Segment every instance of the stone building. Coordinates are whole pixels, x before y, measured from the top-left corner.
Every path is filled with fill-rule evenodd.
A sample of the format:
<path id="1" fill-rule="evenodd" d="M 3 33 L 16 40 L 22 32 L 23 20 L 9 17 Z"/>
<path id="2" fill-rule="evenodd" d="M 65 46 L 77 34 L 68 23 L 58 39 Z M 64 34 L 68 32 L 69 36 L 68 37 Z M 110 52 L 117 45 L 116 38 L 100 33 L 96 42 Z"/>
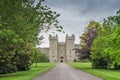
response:
<path id="1" fill-rule="evenodd" d="M 41 48 L 39 49 L 45 53 L 47 53 L 49 57 L 49 61 L 52 62 L 73 62 L 78 59 L 77 58 L 77 57 L 75 53 L 74 48 L 78 48 L 81 46 L 79 44 L 75 44 L 75 36 L 73 35 L 70 36 L 66 35 L 65 42 L 58 42 L 58 36 L 57 35 L 55 36 L 49 35 L 49 48 Z"/>

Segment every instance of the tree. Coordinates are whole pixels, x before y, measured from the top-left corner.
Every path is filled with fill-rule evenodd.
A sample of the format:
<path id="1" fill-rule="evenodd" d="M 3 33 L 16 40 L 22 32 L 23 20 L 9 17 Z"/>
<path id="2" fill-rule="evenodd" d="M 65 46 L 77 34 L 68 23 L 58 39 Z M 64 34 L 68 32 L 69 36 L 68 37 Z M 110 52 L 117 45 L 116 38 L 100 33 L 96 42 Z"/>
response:
<path id="1" fill-rule="evenodd" d="M 35 53 L 37 54 L 34 54 L 34 61 L 35 63 L 38 62 L 36 63 L 45 62 L 49 62 L 48 55 L 47 54 L 42 52 L 39 50 L 38 49 Z"/>
<path id="2" fill-rule="evenodd" d="M 0 69 L 0 73 L 5 73 L 12 72 L 17 70 L 16 67 L 16 62 L 13 62 L 12 59 L 14 57 L 15 53 L 15 47 L 18 42 L 15 40 L 19 38 L 19 36 L 15 34 L 12 30 L 3 30 L 1 31 L 0 32 L 0 66 L 1 64 Z"/>
<path id="3" fill-rule="evenodd" d="M 61 16 L 55 12 L 51 11 L 49 7 L 42 5 L 42 2 L 45 0 L 39 0 L 36 4 L 35 0 L 11 0 L 13 1 L 7 0 L 1 0 L 0 3 L 0 11 L 1 9 L 0 16 L 0 53 L 0 65 L 3 65 L 1 66 L 0 67 L 0 73 L 5 73 L 12 72 L 16 70 L 24 70 L 28 70 L 30 65 L 33 58 L 33 46 L 34 48 L 37 42 L 38 44 L 37 34 L 42 31 L 47 31 L 52 28 L 53 28 L 53 24 L 58 31 L 62 31 L 63 27 L 56 25 L 60 22 L 57 21 L 57 17 Z M 25 56 L 24 60 L 23 57 L 23 56 Z M 20 61 L 23 60 L 23 62 Z M 11 69 L 16 69 L 14 70 Z"/>
<path id="4" fill-rule="evenodd" d="M 90 21 L 89 25 L 86 27 L 84 32 L 80 38 L 81 44 L 81 49 L 79 50 L 81 55 L 79 56 L 82 58 L 90 58 L 90 49 L 93 42 L 97 35 L 97 31 L 101 25 L 97 22 L 93 21 Z"/>
<path id="5" fill-rule="evenodd" d="M 119 44 L 120 40 L 120 27 L 119 23 L 120 25 L 119 21 L 120 15 L 119 16 L 120 12 L 120 11 L 118 11 L 116 16 L 112 16 L 107 18 L 106 20 L 105 18 L 103 25 L 104 25 L 102 29 L 101 27 L 98 31 L 98 35 L 96 39 L 94 40 L 91 50 L 91 56 L 93 63 L 92 63 L 94 68 L 103 68 L 110 69 L 112 65 L 113 67 L 114 65 L 114 69 L 120 69 L 120 61 L 119 56 L 120 58 L 120 52 L 119 48 L 120 48 Z"/>
<path id="6" fill-rule="evenodd" d="M 40 51 L 39 48 L 36 48 L 34 51 L 34 57 L 33 61 L 36 65 L 37 68 L 37 63 L 44 62 L 49 62 L 48 55 L 47 54 Z"/>

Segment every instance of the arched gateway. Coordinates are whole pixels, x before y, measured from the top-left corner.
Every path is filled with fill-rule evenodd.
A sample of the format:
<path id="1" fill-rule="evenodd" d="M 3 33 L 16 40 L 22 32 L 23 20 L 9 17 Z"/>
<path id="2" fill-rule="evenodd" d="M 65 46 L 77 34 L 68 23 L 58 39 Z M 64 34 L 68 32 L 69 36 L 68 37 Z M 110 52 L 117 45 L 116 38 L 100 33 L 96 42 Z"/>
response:
<path id="1" fill-rule="evenodd" d="M 60 60 L 61 63 L 64 62 L 64 57 L 62 56 L 61 55 Z"/>

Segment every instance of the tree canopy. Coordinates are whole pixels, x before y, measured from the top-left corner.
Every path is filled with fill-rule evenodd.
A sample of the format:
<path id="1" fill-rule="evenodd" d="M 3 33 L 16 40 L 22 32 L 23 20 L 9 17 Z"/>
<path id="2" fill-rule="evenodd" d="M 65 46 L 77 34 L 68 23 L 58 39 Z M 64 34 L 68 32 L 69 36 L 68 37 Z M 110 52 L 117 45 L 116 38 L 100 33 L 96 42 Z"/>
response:
<path id="1" fill-rule="evenodd" d="M 120 41 L 120 10 L 119 10 L 116 15 L 117 16 L 111 16 L 104 20 L 103 26 L 104 24 L 103 29 L 99 29 L 97 38 L 94 40 L 91 50 L 91 57 L 93 61 L 93 67 L 96 68 L 105 68 L 110 69 L 113 65 L 115 69 L 120 69 L 120 49 L 119 51 L 120 47 L 119 45 Z"/>
<path id="2" fill-rule="evenodd" d="M 30 65 L 32 64 L 32 62 L 35 46 L 38 42 L 37 35 L 42 31 L 47 31 L 52 28 L 56 28 L 57 31 L 63 31 L 63 28 L 57 24 L 59 23 L 57 19 L 60 15 L 55 12 L 54 12 L 47 6 L 41 4 L 45 1 L 43 0 L 37 0 L 37 3 L 36 0 L 0 0 L 0 11 L 1 9 L 0 16 L 0 66 L 0 73 L 7 73 L 12 72 L 18 70 L 28 70 Z"/>
<path id="3" fill-rule="evenodd" d="M 80 35 L 80 40 L 81 44 L 80 42 L 81 46 L 79 54 L 80 52 L 80 55 L 81 53 L 80 58 L 90 58 L 90 49 L 93 42 L 97 35 L 98 28 L 101 26 L 100 23 L 94 21 L 90 21 L 89 25 L 86 27 L 84 33 L 83 33 L 81 37 Z"/>

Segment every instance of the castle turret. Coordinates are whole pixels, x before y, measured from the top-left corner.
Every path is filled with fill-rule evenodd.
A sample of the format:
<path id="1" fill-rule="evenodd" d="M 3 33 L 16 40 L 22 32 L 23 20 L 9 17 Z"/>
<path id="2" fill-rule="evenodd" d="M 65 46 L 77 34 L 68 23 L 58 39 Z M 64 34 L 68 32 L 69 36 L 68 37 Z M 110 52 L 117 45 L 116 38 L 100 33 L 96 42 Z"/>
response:
<path id="1" fill-rule="evenodd" d="M 74 61 L 74 56 L 75 58 L 74 54 L 75 56 L 73 49 L 75 45 L 74 46 L 75 38 L 74 34 L 73 34 L 70 36 L 66 35 L 66 51 L 67 57 L 67 61 L 72 62 Z"/>
<path id="2" fill-rule="evenodd" d="M 51 36 L 53 35 L 49 35 L 49 47 L 50 45 L 49 52 L 49 58 L 50 62 L 58 62 L 57 56 L 59 55 L 57 55 L 58 43 L 58 39 L 57 35 Z"/>

